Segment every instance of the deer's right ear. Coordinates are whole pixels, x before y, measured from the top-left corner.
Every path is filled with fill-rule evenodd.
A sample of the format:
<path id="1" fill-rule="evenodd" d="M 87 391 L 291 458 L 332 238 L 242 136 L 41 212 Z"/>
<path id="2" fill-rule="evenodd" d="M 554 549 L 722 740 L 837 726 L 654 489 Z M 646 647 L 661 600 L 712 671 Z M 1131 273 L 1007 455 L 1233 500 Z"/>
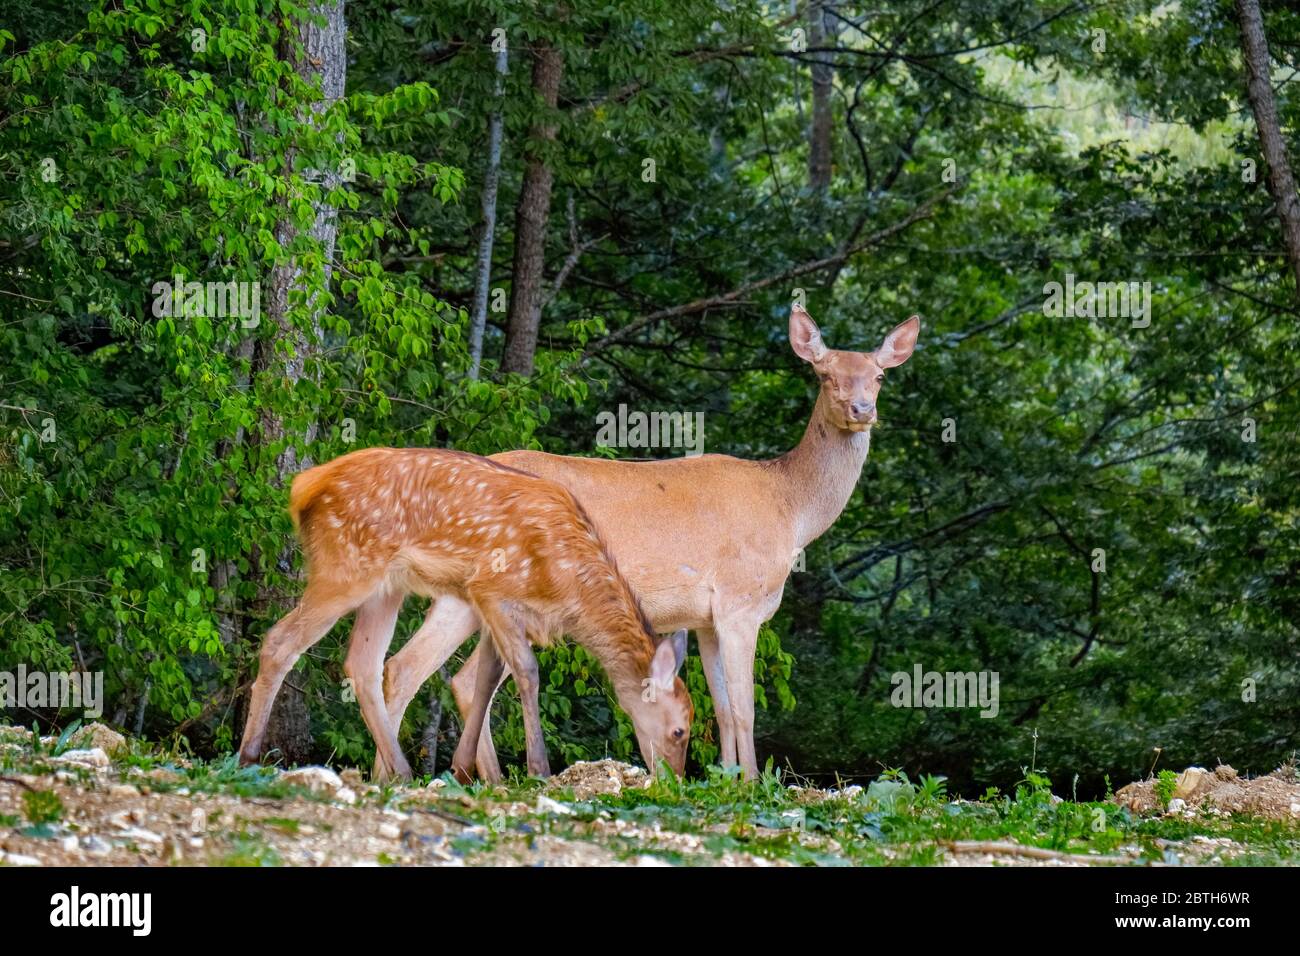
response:
<path id="1" fill-rule="evenodd" d="M 803 307 L 796 304 L 792 308 L 789 324 L 789 338 L 793 351 L 803 360 L 812 363 L 820 361 L 825 355 L 827 350 L 822 340 L 820 331 L 815 323 Z"/>

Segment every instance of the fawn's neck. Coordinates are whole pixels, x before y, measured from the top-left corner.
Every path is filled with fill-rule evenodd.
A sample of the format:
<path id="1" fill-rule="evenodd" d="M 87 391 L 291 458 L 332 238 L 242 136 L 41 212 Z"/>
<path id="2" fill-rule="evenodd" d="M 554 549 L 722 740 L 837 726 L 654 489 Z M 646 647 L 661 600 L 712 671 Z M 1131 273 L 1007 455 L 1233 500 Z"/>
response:
<path id="1" fill-rule="evenodd" d="M 646 632 L 641 613 L 629 588 L 617 574 L 611 581 L 602 570 L 593 581 L 580 582 L 579 592 L 584 614 L 574 622 L 573 635 L 596 657 L 613 687 L 621 706 L 627 694 L 640 695 L 642 682 L 649 674 L 654 648 L 653 641 Z"/>
<path id="2" fill-rule="evenodd" d="M 785 482 L 787 499 L 793 504 L 796 545 L 802 548 L 825 532 L 839 517 L 853 492 L 862 470 L 870 446 L 870 432 L 848 432 L 833 426 L 826 419 L 826 398 L 820 393 L 809 423 L 799 444 L 778 461 Z"/>

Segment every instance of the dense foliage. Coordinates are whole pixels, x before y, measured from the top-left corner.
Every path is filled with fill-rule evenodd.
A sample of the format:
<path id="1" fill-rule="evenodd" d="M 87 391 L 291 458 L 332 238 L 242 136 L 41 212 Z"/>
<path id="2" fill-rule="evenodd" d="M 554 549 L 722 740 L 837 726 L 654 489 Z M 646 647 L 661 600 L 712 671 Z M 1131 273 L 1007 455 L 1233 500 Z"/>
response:
<path id="1" fill-rule="evenodd" d="M 874 775 L 883 766 L 951 776 L 955 789 L 1012 784 L 1030 762 L 1088 793 L 1161 764 L 1223 761 L 1265 772 L 1300 744 L 1300 463 L 1296 294 L 1248 105 L 1235 9 L 1222 1 L 826 3 L 820 35 L 785 3 L 552 4 L 465 0 L 411 7 L 375 0 L 348 2 L 347 94 L 330 105 L 294 65 L 295 24 L 314 16 L 292 0 L 14 0 L 0 29 L 0 668 L 104 669 L 111 721 L 212 754 L 231 747 L 260 637 L 300 588 L 285 505 L 286 462 L 321 461 L 355 447 L 386 444 L 639 455 L 596 448 L 596 414 L 619 408 L 704 412 L 706 451 L 771 458 L 797 442 L 813 405 L 815 380 L 785 342 L 789 303 L 804 298 L 831 347 L 866 349 L 913 311 L 924 323 L 918 352 L 886 382 L 865 475 L 843 515 L 808 551 L 759 647 L 759 751 L 806 774 Z M 587 654 L 565 647 L 547 653 L 543 706 L 556 756 L 630 755 L 630 733 Z M 512 214 L 530 162 L 553 174 L 536 363 L 530 376 L 500 370 L 519 217 Z M 371 748 L 341 670 L 346 621 L 292 676 L 310 715 L 314 756 L 364 760 Z M 157 282 L 264 281 L 289 268 L 294 285 L 282 322 L 155 314 Z M 504 149 L 483 374 L 471 377 L 468 344 L 491 113 L 502 114 Z M 1000 713 L 891 707 L 892 674 L 932 670 L 999 672 Z M 1150 283 L 1149 319 L 1049 315 L 1044 285 L 1077 281 Z M 1300 157 L 1300 15 L 1265 7 L 1286 143 Z M 564 62 L 554 110 L 534 90 L 533 54 L 545 45 Z M 703 674 L 691 660 L 699 763 L 716 755 Z M 830 180 L 808 177 L 816 109 L 830 111 Z M 407 744 L 449 700 L 443 674 L 408 718 Z M 523 743 L 511 702 L 496 715 L 507 753 Z M 333 257 L 311 230 L 325 208 L 338 210 Z M 493 41 L 499 27 L 510 61 L 498 96 Z M 398 632 L 408 636 L 424 610 L 411 601 Z M 813 93 L 815 70 L 831 81 L 820 108 Z"/>

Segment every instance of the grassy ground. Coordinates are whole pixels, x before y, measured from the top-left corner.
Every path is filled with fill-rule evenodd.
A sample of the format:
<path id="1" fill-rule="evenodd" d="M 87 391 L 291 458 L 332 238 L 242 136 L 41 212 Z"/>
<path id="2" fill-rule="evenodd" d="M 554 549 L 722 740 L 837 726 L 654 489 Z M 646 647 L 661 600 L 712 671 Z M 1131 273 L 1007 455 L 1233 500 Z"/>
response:
<path id="1" fill-rule="evenodd" d="M 357 771 L 288 773 L 265 767 L 239 768 L 233 757 L 212 761 L 177 759 L 133 741 L 115 749 L 110 760 L 103 750 L 72 749 L 69 740 L 42 740 L 19 728 L 0 728 L 0 865 L 573 865 L 1145 865 L 1158 864 L 1292 865 L 1300 861 L 1300 818 L 1273 820 L 1203 808 L 1186 812 L 1137 814 L 1110 801 L 1082 804 L 1054 797 L 1049 780 L 1031 773 L 1013 793 L 990 792 L 978 801 L 950 800 L 940 779 L 887 774 L 867 786 L 825 790 L 806 787 L 789 775 L 771 771 L 752 783 L 718 769 L 702 780 L 650 779 L 643 771 L 610 761 L 576 765 L 548 781 L 516 778 L 503 787 L 460 787 L 446 778 L 400 786 L 368 785 Z"/>

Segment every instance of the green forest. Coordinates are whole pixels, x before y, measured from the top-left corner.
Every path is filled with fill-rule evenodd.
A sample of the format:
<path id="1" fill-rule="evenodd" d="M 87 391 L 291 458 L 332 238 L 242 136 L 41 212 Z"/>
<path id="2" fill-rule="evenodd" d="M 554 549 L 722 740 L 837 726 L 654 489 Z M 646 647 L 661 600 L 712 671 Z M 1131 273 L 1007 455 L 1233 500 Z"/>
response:
<path id="1" fill-rule="evenodd" d="M 303 593 L 303 565 L 287 506 L 293 474 L 358 449 L 389 446 L 645 459 L 717 454 L 774 460 L 799 444 L 819 397 L 818 373 L 791 346 L 791 312 L 806 308 L 829 349 L 871 353 L 912 314 L 921 322 L 913 353 L 882 382 L 867 462 L 842 514 L 793 560 L 780 608 L 759 630 L 754 668 L 757 761 L 826 784 L 900 772 L 945 777 L 953 794 L 1014 787 L 1029 767 L 1089 799 L 1160 769 L 1229 763 L 1243 773 L 1270 773 L 1300 748 L 1300 203 L 1300 10 L 1257 0 L 834 0 L 622 2 L 312 0 L 4 0 L 0 7 L 0 671 L 102 672 L 104 724 L 198 759 L 230 755 L 239 744 L 263 636 Z M 370 766 L 376 751 L 343 666 L 351 620 L 345 617 L 292 671 L 275 704 L 267 746 L 281 762 Z M 552 762 L 640 758 L 634 735 L 590 652 L 566 642 L 541 652 L 541 709 Z M 450 682 L 472 641 L 432 677 L 408 708 L 399 739 L 418 773 L 443 773 L 461 731 Z M 899 680 L 932 672 L 996 675 L 997 707 L 909 705 Z M 694 702 L 687 776 L 700 778 L 722 750 L 695 634 L 682 673 Z M 500 693 L 490 717 L 503 766 L 521 765 L 526 741 L 516 695 Z M 81 708 L 5 705 L 3 721 L 56 733 L 81 717 Z M 418 628 L 429 602 L 412 597 L 400 615 L 394 650 Z M 635 421 L 655 415 L 702 431 L 639 430 Z"/>

